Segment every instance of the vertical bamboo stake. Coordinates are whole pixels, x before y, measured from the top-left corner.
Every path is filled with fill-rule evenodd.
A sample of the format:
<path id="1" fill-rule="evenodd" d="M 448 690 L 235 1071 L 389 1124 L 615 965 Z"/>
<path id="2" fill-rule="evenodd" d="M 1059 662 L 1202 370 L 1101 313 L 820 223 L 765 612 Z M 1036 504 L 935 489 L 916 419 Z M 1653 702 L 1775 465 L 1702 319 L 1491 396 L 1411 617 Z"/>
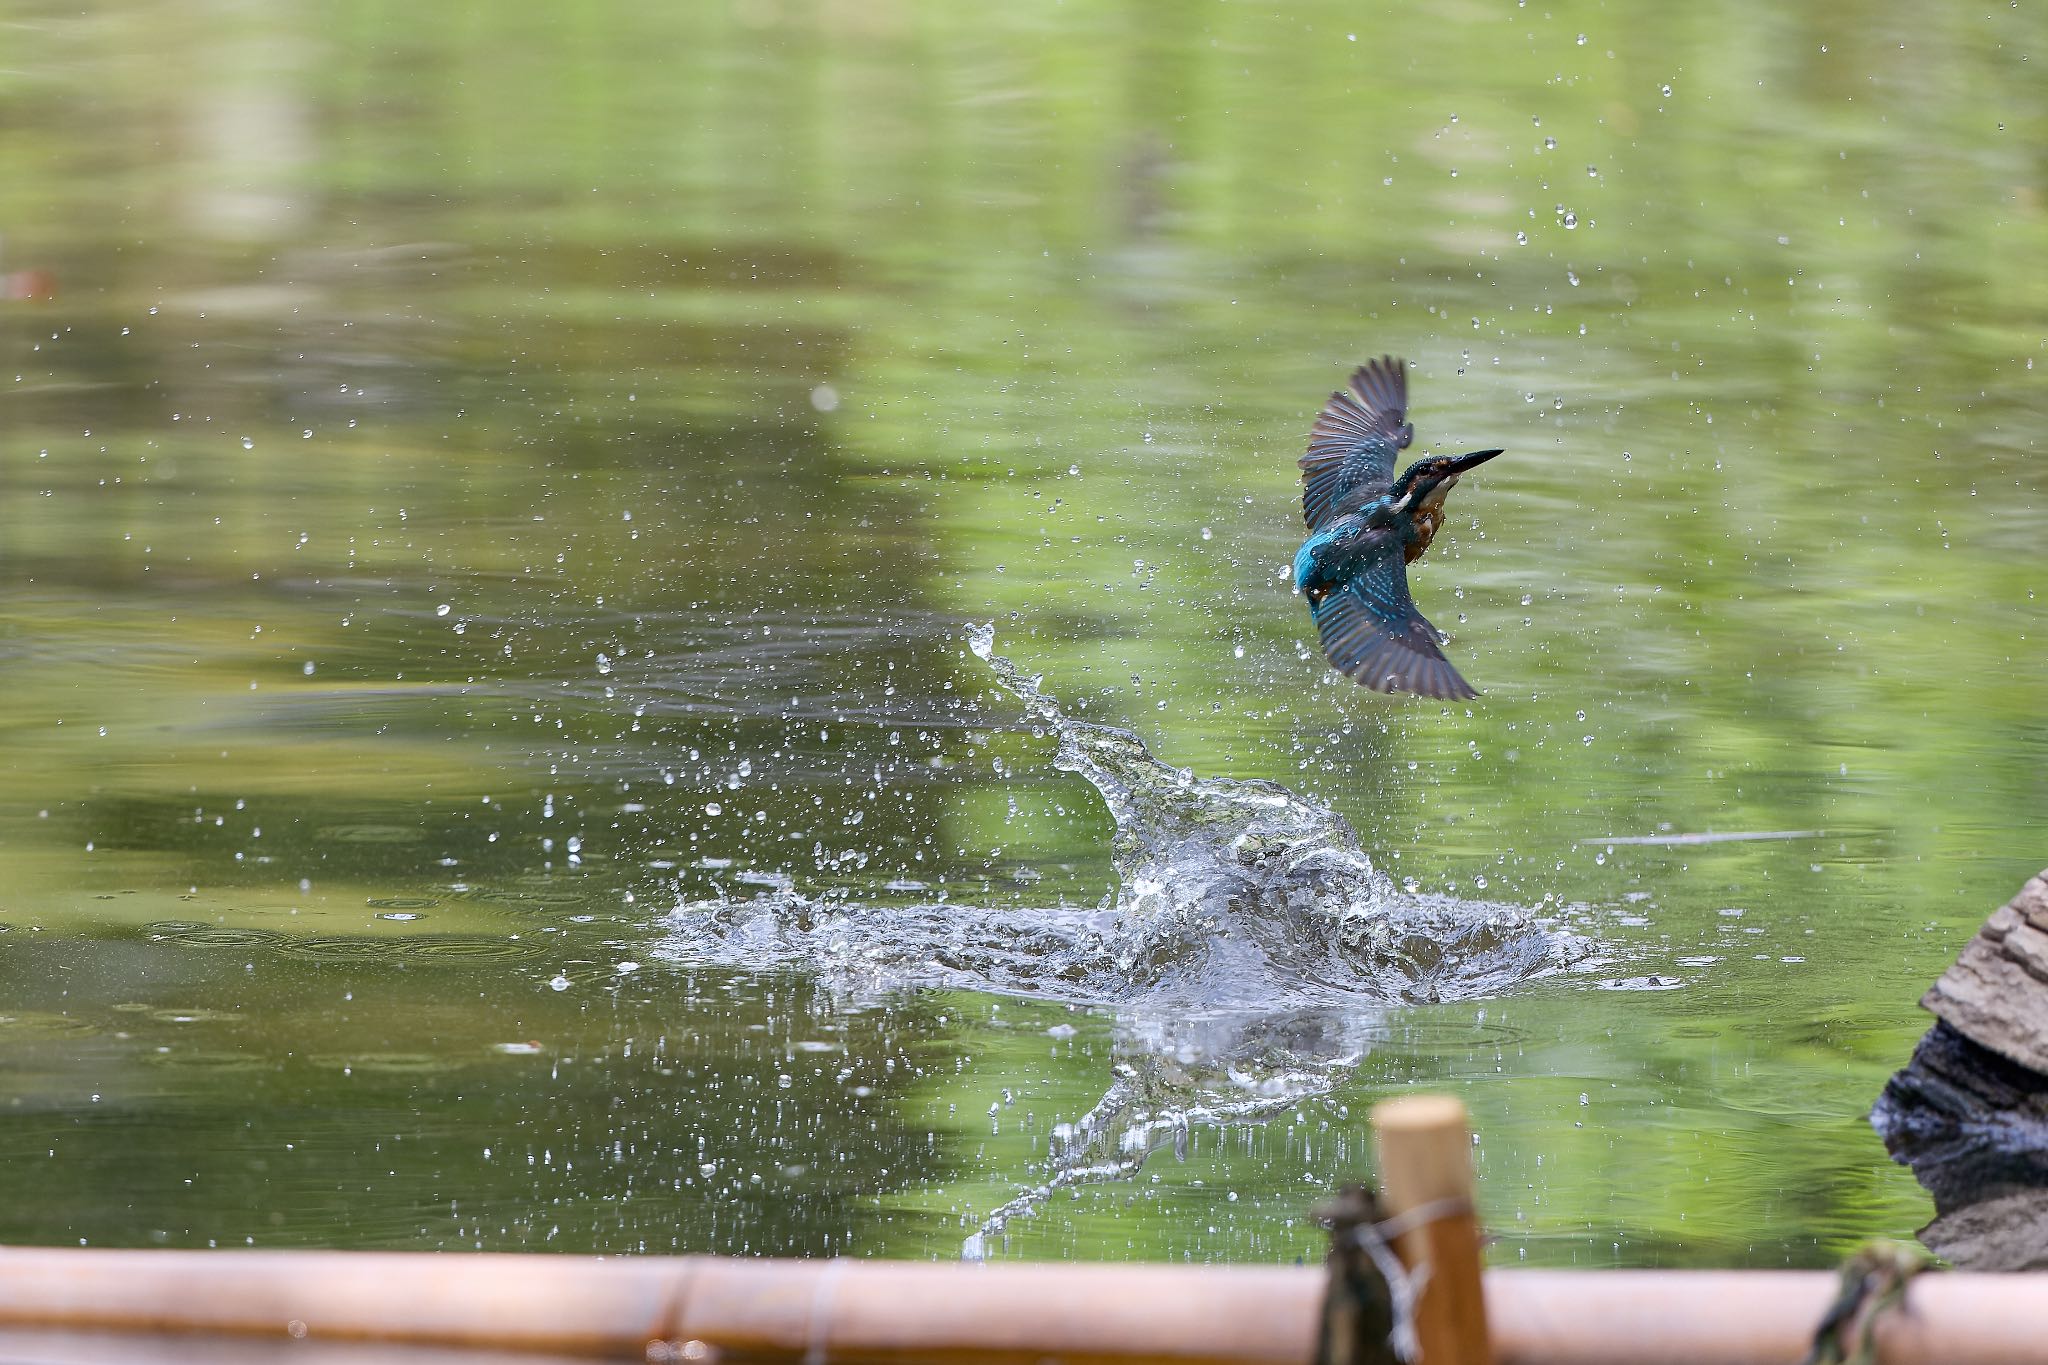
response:
<path id="1" fill-rule="evenodd" d="M 1458 1099 L 1437 1094 L 1390 1099 L 1375 1106 L 1370 1115 L 1377 1143 L 1380 1192 L 1390 1219 L 1414 1212 L 1423 1222 L 1394 1240 L 1396 1253 L 1410 1271 L 1428 1267 L 1415 1313 L 1422 1365 L 1489 1365 L 1491 1357 L 1480 1278 L 1480 1250 L 1466 1109 Z"/>

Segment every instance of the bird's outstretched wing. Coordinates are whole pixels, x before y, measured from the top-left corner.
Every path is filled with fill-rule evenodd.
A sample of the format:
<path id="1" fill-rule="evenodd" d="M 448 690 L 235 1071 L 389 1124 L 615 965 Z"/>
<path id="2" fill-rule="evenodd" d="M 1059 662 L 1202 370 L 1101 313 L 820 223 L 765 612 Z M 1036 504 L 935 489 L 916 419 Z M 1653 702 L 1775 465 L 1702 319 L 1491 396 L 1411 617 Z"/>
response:
<path id="1" fill-rule="evenodd" d="M 1357 494 L 1375 495 L 1391 487 L 1395 457 L 1413 440 L 1413 426 L 1405 421 L 1406 387 L 1405 362 L 1388 355 L 1359 367 L 1352 375 L 1347 389 L 1333 393 L 1315 420 L 1307 451 L 1298 462 L 1304 473 L 1303 513 L 1309 530 L 1317 530 L 1343 505 L 1357 501 Z"/>
<path id="2" fill-rule="evenodd" d="M 1310 606 L 1324 651 L 1333 667 L 1364 686 L 1382 692 L 1408 692 L 1436 699 L 1465 700 L 1478 695 L 1442 654 L 1438 632 L 1417 610 L 1408 589 L 1405 564 L 1399 544 L 1389 544 L 1383 553 L 1368 563 L 1356 577 Z"/>

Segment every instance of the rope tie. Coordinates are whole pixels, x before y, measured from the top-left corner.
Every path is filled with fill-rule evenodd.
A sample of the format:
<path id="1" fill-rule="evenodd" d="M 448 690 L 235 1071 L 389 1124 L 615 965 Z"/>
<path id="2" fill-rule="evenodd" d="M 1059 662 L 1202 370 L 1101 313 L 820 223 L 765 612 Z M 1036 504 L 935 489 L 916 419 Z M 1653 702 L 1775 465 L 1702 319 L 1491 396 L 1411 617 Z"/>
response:
<path id="1" fill-rule="evenodd" d="M 1318 1365 L 1384 1365 L 1387 1361 L 1410 1365 L 1421 1356 L 1415 1319 L 1416 1307 L 1429 1281 L 1430 1265 L 1422 1259 L 1411 1269 L 1403 1264 L 1392 1245 L 1400 1238 L 1434 1222 L 1475 1213 L 1470 1201 L 1461 1197 L 1430 1201 L 1393 1216 L 1382 1216 L 1376 1195 L 1364 1187 L 1350 1187 L 1316 1214 L 1332 1230 L 1331 1275 L 1325 1299 Z M 1355 1249 L 1363 1258 L 1346 1254 Z"/>
<path id="2" fill-rule="evenodd" d="M 1811 1350 L 1801 1365 L 1877 1365 L 1876 1332 L 1883 1316 L 1901 1309 L 1909 1280 L 1933 1267 L 1930 1259 L 1918 1249 L 1905 1244 L 1882 1240 L 1869 1243 L 1842 1266 L 1839 1292 L 1822 1317 L 1816 1329 Z"/>

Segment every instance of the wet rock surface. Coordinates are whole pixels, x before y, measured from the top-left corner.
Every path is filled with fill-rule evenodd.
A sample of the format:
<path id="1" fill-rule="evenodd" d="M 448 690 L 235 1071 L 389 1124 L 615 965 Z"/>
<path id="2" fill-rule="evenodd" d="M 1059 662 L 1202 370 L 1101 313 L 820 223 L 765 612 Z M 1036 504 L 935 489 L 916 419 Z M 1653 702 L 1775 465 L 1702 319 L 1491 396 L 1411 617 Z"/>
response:
<path id="1" fill-rule="evenodd" d="M 1972 1041 L 2035 1072 L 2048 1076 L 2048 879 L 2040 874 L 2030 879 L 2009 904 L 1994 913 L 1947 971 L 1923 997 L 1922 1005 Z"/>
<path id="2" fill-rule="evenodd" d="M 1920 1002 L 1939 1019 L 1919 1043 L 1910 1063 L 1887 1082 L 1870 1119 L 1895 1160 L 1907 1165 L 1935 1199 L 1938 1217 L 1919 1233 L 1926 1246 L 1961 1268 L 1998 1271 L 2048 1268 L 2048 950 L 2048 873 L 2031 878 L 2011 903 L 1997 910 Z"/>

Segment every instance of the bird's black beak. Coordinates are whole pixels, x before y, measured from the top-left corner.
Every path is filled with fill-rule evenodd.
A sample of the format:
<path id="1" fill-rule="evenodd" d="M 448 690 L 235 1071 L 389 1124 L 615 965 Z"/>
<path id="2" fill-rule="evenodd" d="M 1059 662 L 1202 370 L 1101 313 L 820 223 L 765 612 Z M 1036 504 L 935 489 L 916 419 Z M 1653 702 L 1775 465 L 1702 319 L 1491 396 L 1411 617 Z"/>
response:
<path id="1" fill-rule="evenodd" d="M 1473 452 L 1456 457 L 1449 462 L 1448 474 L 1455 476 L 1463 473 L 1503 453 L 1502 449 L 1493 449 Z"/>

